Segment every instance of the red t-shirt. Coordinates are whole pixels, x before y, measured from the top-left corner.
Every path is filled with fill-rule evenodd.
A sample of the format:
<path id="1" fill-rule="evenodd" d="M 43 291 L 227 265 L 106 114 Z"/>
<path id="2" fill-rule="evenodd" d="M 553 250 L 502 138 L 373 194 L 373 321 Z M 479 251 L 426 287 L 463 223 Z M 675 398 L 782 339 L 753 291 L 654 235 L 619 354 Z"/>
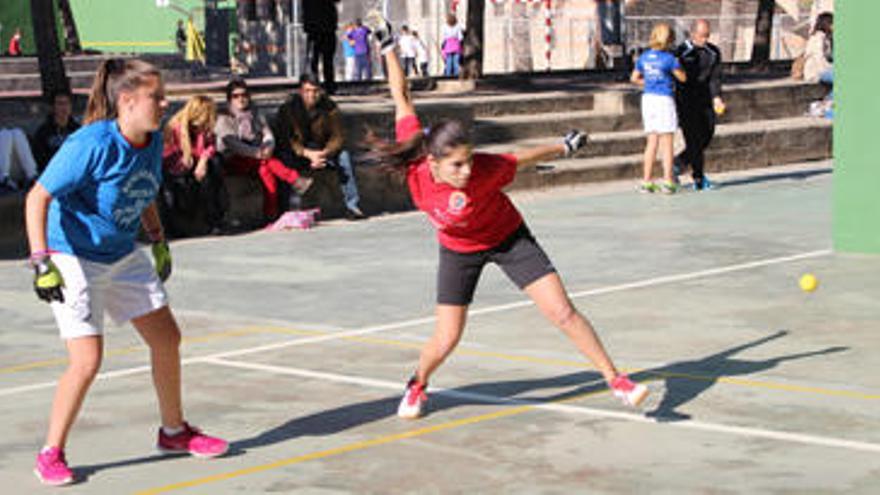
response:
<path id="1" fill-rule="evenodd" d="M 21 56 L 20 40 L 20 36 L 14 35 L 10 40 L 8 47 L 8 54 L 12 56 Z"/>
<path id="2" fill-rule="evenodd" d="M 468 253 L 494 248 L 509 236 L 524 222 L 521 215 L 502 189 L 514 179 L 517 168 L 517 160 L 513 155 L 474 153 L 471 176 L 465 188 L 459 190 L 448 184 L 434 181 L 426 158 L 415 160 L 408 165 L 407 179 L 410 192 L 416 206 L 427 214 L 431 222 L 437 229 L 439 242 L 445 247 L 456 252 Z M 418 117 L 412 115 L 396 121 L 396 134 L 398 142 L 403 142 L 422 130 Z"/>

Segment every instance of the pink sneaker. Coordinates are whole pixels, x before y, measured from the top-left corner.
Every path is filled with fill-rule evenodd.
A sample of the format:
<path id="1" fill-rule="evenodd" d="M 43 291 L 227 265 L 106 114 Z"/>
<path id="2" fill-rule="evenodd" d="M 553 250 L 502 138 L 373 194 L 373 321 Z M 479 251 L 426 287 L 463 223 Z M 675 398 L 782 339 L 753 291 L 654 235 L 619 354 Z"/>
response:
<path id="1" fill-rule="evenodd" d="M 648 388 L 644 385 L 632 382 L 626 374 L 620 374 L 613 379 L 610 385 L 614 395 L 628 405 L 635 407 L 639 406 L 649 394 Z"/>
<path id="2" fill-rule="evenodd" d="M 159 431 L 157 449 L 164 453 L 188 453 L 196 457 L 203 458 L 210 458 L 219 456 L 225 453 L 228 449 L 228 442 L 222 439 L 205 435 L 197 428 L 190 426 L 188 423 L 184 422 L 183 426 L 185 430 L 172 436 L 167 435 L 160 426 Z"/>
<path id="3" fill-rule="evenodd" d="M 69 484 L 73 481 L 73 473 L 68 467 L 63 450 L 57 447 L 52 447 L 39 453 L 36 459 L 36 464 L 34 472 L 43 484 L 48 485 L 57 486 Z"/>
<path id="4" fill-rule="evenodd" d="M 421 417 L 424 413 L 425 406 L 427 402 L 428 398 L 425 392 L 427 384 L 419 383 L 414 376 L 408 383 L 403 397 L 399 405 L 398 412 L 398 416 L 405 419 L 415 419 Z"/>

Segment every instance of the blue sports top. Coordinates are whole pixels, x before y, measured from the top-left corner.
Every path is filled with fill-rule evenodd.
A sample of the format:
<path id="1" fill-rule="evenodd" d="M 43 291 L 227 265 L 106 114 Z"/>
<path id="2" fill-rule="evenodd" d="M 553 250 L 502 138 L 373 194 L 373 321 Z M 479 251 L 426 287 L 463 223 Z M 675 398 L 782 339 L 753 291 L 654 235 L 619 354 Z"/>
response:
<path id="1" fill-rule="evenodd" d="M 674 83 L 672 72 L 677 69 L 681 69 L 681 66 L 677 58 L 668 52 L 653 49 L 645 52 L 637 59 L 636 68 L 643 76 L 644 80 L 644 93 L 670 96 L 674 96 Z"/>
<path id="2" fill-rule="evenodd" d="M 155 199 L 161 180 L 162 135 L 158 131 L 150 134 L 148 143 L 142 147 L 135 147 L 124 138 L 115 120 L 102 120 L 83 127 L 69 137 L 52 159 L 38 181 L 52 196 L 47 219 L 48 247 L 53 250 L 74 255 L 91 261 L 112 263 L 134 251 L 134 241 L 139 229 L 141 212 Z"/>

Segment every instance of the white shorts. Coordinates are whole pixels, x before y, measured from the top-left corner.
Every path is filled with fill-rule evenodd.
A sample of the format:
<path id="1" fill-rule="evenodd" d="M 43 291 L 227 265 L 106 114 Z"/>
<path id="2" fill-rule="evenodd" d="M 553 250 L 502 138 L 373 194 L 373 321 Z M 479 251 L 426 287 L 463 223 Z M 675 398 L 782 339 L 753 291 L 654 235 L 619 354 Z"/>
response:
<path id="1" fill-rule="evenodd" d="M 113 264 L 93 262 L 63 253 L 53 254 L 51 258 L 59 269 L 64 280 L 64 303 L 52 302 L 51 306 L 62 338 L 67 339 L 103 334 L 103 318 L 105 309 L 115 323 L 120 324 L 151 312 L 167 305 L 167 296 L 151 262 L 143 250 L 138 249 Z"/>
<path id="2" fill-rule="evenodd" d="M 676 107 L 674 99 L 670 96 L 646 93 L 642 95 L 641 107 L 645 133 L 672 133 L 676 132 L 678 125 Z"/>

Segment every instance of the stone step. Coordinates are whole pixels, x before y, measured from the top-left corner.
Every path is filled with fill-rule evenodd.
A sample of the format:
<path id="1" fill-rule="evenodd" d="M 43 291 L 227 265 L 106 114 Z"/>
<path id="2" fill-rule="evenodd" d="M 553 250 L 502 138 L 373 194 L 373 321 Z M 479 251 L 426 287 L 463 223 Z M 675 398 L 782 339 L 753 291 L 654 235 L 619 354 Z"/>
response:
<path id="1" fill-rule="evenodd" d="M 706 151 L 706 173 L 713 173 L 765 167 L 805 161 L 824 160 L 832 157 L 832 125 L 830 121 L 809 117 L 787 119 L 719 126 L 712 144 Z M 633 149 L 634 153 L 581 157 L 559 160 L 521 171 L 512 185 L 513 190 L 625 179 L 641 179 L 643 155 L 640 148 L 644 146 L 643 135 L 640 146 Z M 609 142 L 619 139 L 626 140 L 632 138 L 608 135 L 594 140 L 599 147 L 603 141 Z M 658 160 L 654 169 L 655 177 L 660 177 L 660 165 Z M 533 140 L 520 143 L 527 147 L 541 142 Z M 485 148 L 491 152 L 502 152 L 499 146 Z M 676 151 L 683 149 L 680 137 Z"/>
<path id="2" fill-rule="evenodd" d="M 164 69 L 180 69 L 187 68 L 188 64 L 181 56 L 174 54 L 141 54 L 136 57 L 132 55 L 95 54 L 97 55 L 79 55 L 63 57 L 63 62 L 66 72 L 95 72 L 100 64 L 108 58 L 137 58 L 147 61 Z M 36 57 L 2 57 L 0 61 L 0 74 L 22 74 L 39 75 L 39 65 Z"/>
<path id="3" fill-rule="evenodd" d="M 760 131 L 778 135 L 780 130 L 789 130 L 796 133 L 803 133 L 804 137 L 803 143 L 809 144 L 813 138 L 819 139 L 819 143 L 825 146 L 826 135 L 832 127 L 831 122 L 825 119 L 806 116 L 721 124 L 717 126 L 711 149 L 719 149 L 729 147 L 735 148 L 764 144 L 755 142 L 761 136 Z M 636 154 L 641 152 L 645 145 L 645 134 L 641 129 L 616 132 L 599 132 L 590 134 L 588 145 L 577 155 L 582 158 L 592 158 Z M 526 139 L 513 142 L 515 146 L 529 147 L 559 143 L 561 138 L 561 134 L 557 136 Z M 496 144 L 482 145 L 480 149 L 495 153 L 500 153 L 512 150 L 511 144 Z M 675 136 L 676 150 L 680 151 L 685 146 L 680 130 Z"/>
<path id="4" fill-rule="evenodd" d="M 474 122 L 474 135 L 478 143 L 494 143 L 516 141 L 546 136 L 561 135 L 571 129 L 580 129 L 591 133 L 601 133 L 636 130 L 642 126 L 639 105 L 640 95 L 632 91 L 622 92 L 607 91 L 595 95 L 593 109 L 579 109 L 572 104 L 570 111 L 524 115 L 505 114 L 498 116 L 476 118 Z M 810 102 L 822 98 L 825 91 L 820 85 L 801 84 L 769 85 L 763 84 L 748 84 L 737 87 L 726 88 L 725 95 L 728 111 L 718 120 L 721 124 L 796 117 L 804 114 Z"/>

